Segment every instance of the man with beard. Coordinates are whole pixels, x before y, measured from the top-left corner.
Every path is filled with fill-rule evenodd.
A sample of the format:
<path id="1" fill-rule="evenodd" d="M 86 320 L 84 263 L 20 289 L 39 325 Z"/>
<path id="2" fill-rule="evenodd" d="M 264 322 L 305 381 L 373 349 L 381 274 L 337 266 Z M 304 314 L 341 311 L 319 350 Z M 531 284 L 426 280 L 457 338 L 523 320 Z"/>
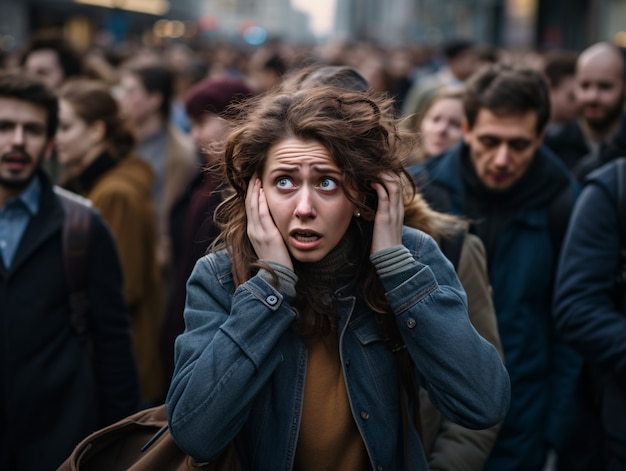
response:
<path id="1" fill-rule="evenodd" d="M 89 308 L 87 335 L 80 335 L 72 322 L 67 279 L 63 276 L 65 260 L 62 240 L 65 210 L 48 177 L 40 167 L 51 147 L 57 124 L 58 103 L 54 93 L 35 77 L 15 72 L 1 72 L 0 77 L 0 346 L 0 469 L 16 471 L 55 470 L 71 452 L 74 446 L 89 433 L 132 413 L 137 406 L 138 384 L 131 343 L 128 312 L 123 296 L 120 264 L 112 236 L 97 212 L 90 210 L 90 232 L 85 235 L 86 271 L 85 282 Z"/>
<path id="2" fill-rule="evenodd" d="M 560 450 L 567 442 L 581 360 L 575 352 L 557 339 L 552 318 L 551 296 L 560 245 L 578 185 L 558 157 L 541 145 L 550 113 L 548 85 L 538 70 L 500 65 L 493 65 L 482 69 L 469 80 L 463 98 L 466 119 L 463 124 L 464 142 L 440 156 L 410 168 L 422 192 L 434 209 L 467 217 L 470 222 L 470 232 L 478 235 L 486 247 L 490 283 L 493 289 L 497 323 L 512 388 L 510 409 L 483 470 L 489 471 L 541 471 L 550 449 Z"/>
<path id="3" fill-rule="evenodd" d="M 625 65 L 623 56 L 619 49 L 609 43 L 601 42 L 589 47 L 580 54 L 576 66 L 576 90 L 575 94 L 579 112 L 579 119 L 563 127 L 560 132 L 546 137 L 545 144 L 561 157 L 581 182 L 587 174 L 607 162 L 619 156 L 626 155 L 626 119 L 623 113 L 625 86 L 624 81 Z"/>

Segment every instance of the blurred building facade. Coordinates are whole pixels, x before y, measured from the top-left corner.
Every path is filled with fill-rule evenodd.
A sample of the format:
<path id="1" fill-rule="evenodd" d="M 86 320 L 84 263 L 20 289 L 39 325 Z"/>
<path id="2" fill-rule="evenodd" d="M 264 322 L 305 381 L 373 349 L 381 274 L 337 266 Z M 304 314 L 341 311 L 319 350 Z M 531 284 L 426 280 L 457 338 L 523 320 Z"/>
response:
<path id="1" fill-rule="evenodd" d="M 259 43 L 270 37 L 281 37 L 291 41 L 313 41 L 308 15 L 293 9 L 289 0 L 0 0 L 0 51 L 10 51 L 24 43 L 32 31 L 49 28 L 62 29 L 79 47 L 88 47 L 95 43 L 115 43 L 140 40 L 144 42 L 161 35 L 174 39 L 205 38 L 210 39 L 217 37 L 234 41 L 246 41 L 252 44 Z"/>
<path id="2" fill-rule="evenodd" d="M 499 46 L 511 48 L 553 48 L 580 49 L 595 41 L 602 40 L 614 41 L 620 45 L 626 46 L 626 1 L 622 0 L 392 0 L 337 0 L 336 31 L 340 37 L 371 40 L 385 44 L 400 44 L 411 42 L 436 44 L 451 37 L 464 37 Z"/>
<path id="3" fill-rule="evenodd" d="M 626 48 L 626 0 L 336 0 L 334 36 L 344 39 L 372 41 L 381 44 L 399 45 L 415 43 L 434 45 L 453 37 L 464 37 L 506 48 L 552 48 L 581 49 L 594 41 L 608 40 Z M 78 45 L 87 47 L 95 42 L 118 42 L 161 35 L 172 38 L 210 40 L 214 38 L 258 44 L 270 38 L 279 37 L 291 42 L 316 42 L 308 15 L 294 8 L 289 0 L 0 0 L 0 51 L 10 51 L 22 43 L 32 31 L 49 27 L 62 28 Z"/>

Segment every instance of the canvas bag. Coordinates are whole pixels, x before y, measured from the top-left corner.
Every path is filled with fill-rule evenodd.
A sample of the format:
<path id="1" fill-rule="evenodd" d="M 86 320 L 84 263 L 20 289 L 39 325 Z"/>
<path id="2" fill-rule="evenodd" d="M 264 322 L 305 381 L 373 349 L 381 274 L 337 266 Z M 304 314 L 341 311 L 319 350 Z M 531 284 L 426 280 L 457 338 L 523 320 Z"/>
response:
<path id="1" fill-rule="evenodd" d="M 242 471 L 233 441 L 216 460 L 209 463 L 197 462 L 178 447 L 168 430 L 165 404 L 138 412 L 91 434 L 78 444 L 68 459 L 59 467 L 58 471 L 190 471 Z"/>

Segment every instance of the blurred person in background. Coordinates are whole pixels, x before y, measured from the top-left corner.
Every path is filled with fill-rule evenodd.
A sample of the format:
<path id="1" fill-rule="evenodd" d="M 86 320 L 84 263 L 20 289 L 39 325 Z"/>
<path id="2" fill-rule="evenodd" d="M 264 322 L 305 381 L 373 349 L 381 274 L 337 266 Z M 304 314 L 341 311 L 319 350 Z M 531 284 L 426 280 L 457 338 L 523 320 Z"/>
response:
<path id="1" fill-rule="evenodd" d="M 114 239 L 99 213 L 80 201 L 77 195 L 65 196 L 88 212 L 90 228 L 77 249 L 84 249 L 86 312 L 79 321 L 88 322 L 86 332 L 78 329 L 77 311 L 71 301 L 70 276 L 64 276 L 70 256 L 64 247 L 66 209 L 41 164 L 52 144 L 58 121 L 58 102 L 54 93 L 37 78 L 22 72 L 1 72 L 0 77 L 0 276 L 2 321 L 0 327 L 2 350 L 0 357 L 0 411 L 0 469 L 15 471 L 54 471 L 85 436 L 134 412 L 138 406 L 139 392 L 129 324 L 129 313 L 124 299 L 122 273 Z"/>
<path id="2" fill-rule="evenodd" d="M 104 83 L 86 79 L 74 79 L 67 82 L 60 90 L 59 126 L 56 135 L 58 158 L 65 171 L 60 181 L 62 186 L 91 200 L 109 226 L 116 241 L 122 266 L 125 298 L 130 309 L 134 349 L 139 371 L 142 398 L 147 405 L 162 400 L 165 387 L 158 344 L 164 311 L 160 302 L 161 286 L 156 258 L 156 227 L 151 192 L 155 174 L 150 165 L 133 153 L 135 139 L 130 123 L 122 117 L 118 104 Z"/>
<path id="3" fill-rule="evenodd" d="M 164 51 L 165 62 L 172 71 L 174 76 L 174 92 L 172 100 L 171 118 L 173 123 L 185 133 L 189 133 L 191 126 L 190 120 L 186 113 L 185 106 L 185 97 L 189 89 L 194 85 L 206 77 L 209 72 L 210 68 L 208 64 L 200 59 L 199 55 L 187 45 L 177 43 L 170 46 Z"/>
<path id="4" fill-rule="evenodd" d="M 422 117 L 415 123 L 416 127 L 415 132 L 419 135 L 420 143 L 418 150 L 412 157 L 411 161 L 407 162 L 407 166 L 423 161 L 441 154 L 462 140 L 463 135 L 462 126 L 464 119 L 464 112 L 462 100 L 463 89 L 457 88 L 443 88 L 432 97 L 424 109 Z"/>
<path id="5" fill-rule="evenodd" d="M 544 56 L 542 69 L 548 81 L 550 93 L 551 111 L 551 115 L 550 120 L 546 129 L 546 136 L 554 135 L 559 132 L 565 124 L 569 123 L 576 118 L 578 110 L 576 99 L 576 82 L 575 73 L 578 54 L 570 51 L 564 51 L 559 50 L 547 52 Z"/>
<path id="6" fill-rule="evenodd" d="M 581 353 L 591 367 L 583 385 L 592 398 L 592 408 L 582 408 L 577 414 L 590 420 L 581 427 L 582 434 L 572 449 L 572 466 L 562 469 L 588 471 L 622 471 L 626 469 L 626 210 L 626 159 L 620 158 L 610 162 L 588 175 L 572 215 L 560 260 L 555 290 L 555 319 L 564 339 Z M 580 454 L 581 449 L 590 451 L 589 444 L 596 444 L 597 448 L 585 457 Z"/>
<path id="7" fill-rule="evenodd" d="M 249 59 L 246 76 L 249 78 L 250 84 L 256 95 L 273 89 L 281 84 L 289 66 L 286 60 L 279 51 L 272 48 L 258 48 Z"/>
<path id="8" fill-rule="evenodd" d="M 19 55 L 19 63 L 25 71 L 38 77 L 52 89 L 57 92 L 66 80 L 82 75 L 85 71 L 84 57 L 70 40 L 65 37 L 60 30 L 42 30 L 33 33 L 24 46 Z M 61 172 L 55 150 L 52 151 L 42 166 L 50 174 L 52 181 L 57 181 Z"/>
<path id="9" fill-rule="evenodd" d="M 190 89 L 185 98 L 186 114 L 190 117 L 191 127 L 190 132 L 203 163 L 198 169 L 195 177 L 173 206 L 170 216 L 170 233 L 172 256 L 176 263 L 171 292 L 167 305 L 165 319 L 161 336 L 161 349 L 167 381 L 171 378 L 174 366 L 174 340 L 184 329 L 183 313 L 186 295 L 186 283 L 198 259 L 206 254 L 208 248 L 219 233 L 219 229 L 212 218 L 216 208 L 222 200 L 223 183 L 215 176 L 215 167 L 219 145 L 230 129 L 229 122 L 223 118 L 228 115 L 230 106 L 244 100 L 252 95 L 252 90 L 242 78 L 232 77 L 221 77 L 203 80 Z"/>
<path id="10" fill-rule="evenodd" d="M 592 45 L 583 51 L 578 57 L 576 65 L 576 97 L 579 119 L 564 126 L 559 132 L 546 137 L 545 144 L 553 150 L 566 164 L 580 181 L 591 171 L 612 159 L 626 154 L 626 119 L 624 115 L 625 80 L 625 65 L 623 53 L 614 45 L 602 41 Z"/>
<path id="11" fill-rule="evenodd" d="M 567 445 L 574 420 L 576 388 L 581 366 L 581 358 L 558 338 L 552 316 L 552 291 L 560 247 L 578 186 L 568 170 L 554 154 L 541 146 L 544 130 L 551 114 L 548 87 L 542 73 L 532 68 L 494 65 L 483 69 L 468 81 L 463 99 L 465 113 L 463 144 L 410 170 L 433 209 L 467 217 L 471 221 L 469 231 L 481 238 L 486 250 L 488 269 L 500 337 L 512 387 L 511 406 L 485 466 L 486 471 L 542 471 L 549 450 L 561 450 Z"/>
<path id="12" fill-rule="evenodd" d="M 155 175 L 152 191 L 153 202 L 156 209 L 157 229 L 158 237 L 157 256 L 164 284 L 163 300 L 165 304 L 168 295 L 175 262 L 171 257 L 169 218 L 173 204 L 184 192 L 192 178 L 196 175 L 200 162 L 192 139 L 171 122 L 171 110 L 174 91 L 174 74 L 157 56 L 137 56 L 123 63 L 120 70 L 119 98 L 123 111 L 132 120 L 138 139 L 138 144 L 135 150 L 138 155 L 150 164 Z"/>
<path id="13" fill-rule="evenodd" d="M 406 95 L 401 115 L 409 119 L 409 126 L 413 129 L 417 128 L 410 122 L 418 119 L 429 100 L 440 88 L 460 86 L 484 63 L 478 47 L 473 41 L 464 39 L 453 39 L 442 45 L 442 54 L 445 61 L 443 66 L 437 72 L 423 77 L 415 81 Z"/>
<path id="14" fill-rule="evenodd" d="M 67 79 L 81 75 L 84 71 L 82 55 L 70 40 L 64 37 L 60 31 L 52 30 L 44 30 L 33 33 L 21 51 L 19 61 L 24 70 L 38 77 L 54 90 L 58 90 Z"/>

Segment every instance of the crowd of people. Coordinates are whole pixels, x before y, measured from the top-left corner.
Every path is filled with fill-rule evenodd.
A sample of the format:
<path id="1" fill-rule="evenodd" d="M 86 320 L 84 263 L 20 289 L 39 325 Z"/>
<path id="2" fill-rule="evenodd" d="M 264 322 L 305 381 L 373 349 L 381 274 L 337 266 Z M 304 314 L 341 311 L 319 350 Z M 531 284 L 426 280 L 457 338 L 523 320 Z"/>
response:
<path id="1" fill-rule="evenodd" d="M 171 434 L 182 449 L 200 461 L 211 461 L 234 444 L 243 470 L 330 470 L 337 469 L 543 471 L 626 471 L 626 200 L 626 64 L 624 52 L 611 43 L 598 42 L 581 51 L 546 51 L 525 57 L 463 39 L 451 40 L 430 51 L 343 42 L 298 49 L 276 40 L 250 49 L 222 43 L 202 50 L 178 43 L 157 49 L 79 51 L 62 33 L 45 31 L 35 33 L 0 69 L 0 264 L 2 323 L 0 470 L 55 470 L 85 436 L 140 409 L 166 403 Z M 62 201 L 69 196 L 90 215 L 80 257 L 66 251 L 66 228 L 72 215 Z M 67 267 L 84 258 L 86 325 L 78 328 Z"/>

